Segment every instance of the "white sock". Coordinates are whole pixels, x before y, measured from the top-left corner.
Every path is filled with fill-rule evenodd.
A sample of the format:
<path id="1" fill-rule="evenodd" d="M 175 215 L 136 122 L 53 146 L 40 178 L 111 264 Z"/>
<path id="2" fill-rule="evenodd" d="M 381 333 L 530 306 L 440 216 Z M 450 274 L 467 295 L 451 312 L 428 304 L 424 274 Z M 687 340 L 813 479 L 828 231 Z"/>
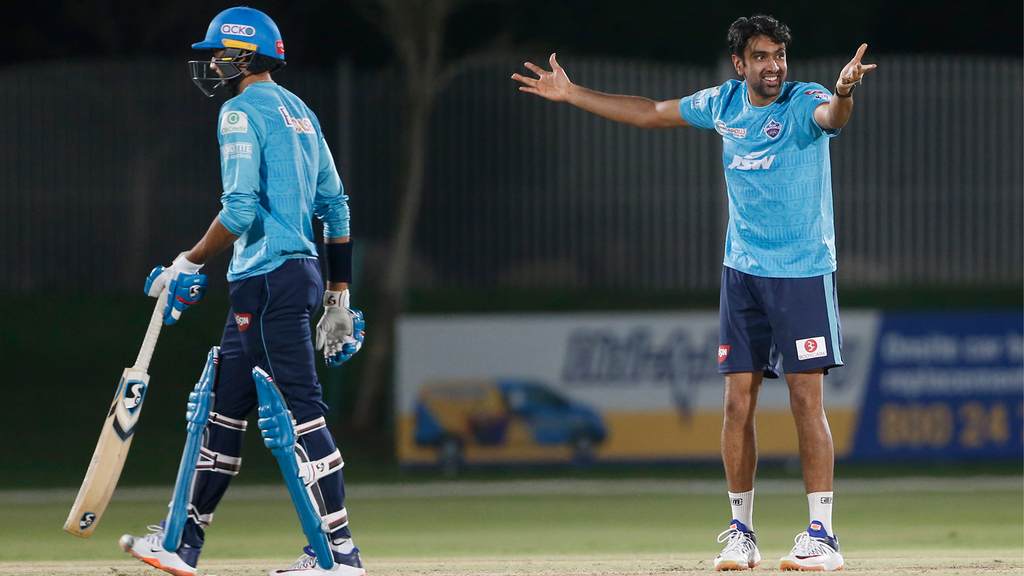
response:
<path id="1" fill-rule="evenodd" d="M 828 535 L 834 536 L 832 525 L 833 491 L 821 492 L 808 493 L 809 513 L 811 522 L 820 522 Z"/>
<path id="2" fill-rule="evenodd" d="M 351 538 L 346 538 L 344 539 L 336 539 L 332 541 L 332 548 L 336 551 L 340 553 L 345 554 L 351 553 L 354 547 L 353 543 Z"/>
<path id="3" fill-rule="evenodd" d="M 749 492 L 738 493 L 728 492 L 732 511 L 732 515 L 734 519 L 738 520 L 746 526 L 747 530 L 753 531 L 752 518 L 754 490 L 752 488 Z"/>

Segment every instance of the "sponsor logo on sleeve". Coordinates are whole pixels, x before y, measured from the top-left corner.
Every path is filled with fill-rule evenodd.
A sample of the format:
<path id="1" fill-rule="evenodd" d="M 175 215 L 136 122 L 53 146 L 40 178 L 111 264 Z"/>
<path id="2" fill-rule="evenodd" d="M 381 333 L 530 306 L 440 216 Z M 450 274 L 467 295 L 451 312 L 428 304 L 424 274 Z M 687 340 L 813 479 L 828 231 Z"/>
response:
<path id="1" fill-rule="evenodd" d="M 221 152 L 222 158 L 227 160 L 244 159 L 252 159 L 252 144 L 245 142 L 234 142 L 221 146 Z"/>
<path id="2" fill-rule="evenodd" d="M 715 87 L 702 90 L 696 93 L 691 100 L 691 109 L 697 109 L 703 107 L 712 98 L 716 96 L 720 93 L 720 87 Z"/>
<path id="3" fill-rule="evenodd" d="M 730 135 L 740 138 L 745 138 L 746 134 L 746 128 L 736 128 L 728 127 L 723 121 L 718 121 L 715 125 L 716 131 L 723 136 Z"/>
<path id="4" fill-rule="evenodd" d="M 769 150 L 768 149 L 757 152 L 756 151 L 744 156 L 735 155 L 731 163 L 727 168 L 738 170 L 765 170 L 770 169 L 775 158 L 775 155 L 766 155 Z"/>
<path id="5" fill-rule="evenodd" d="M 248 129 L 248 117 L 245 112 L 237 111 L 229 111 L 222 115 L 220 129 L 221 134 L 242 133 L 247 133 Z"/>
<path id="6" fill-rule="evenodd" d="M 730 347 L 729 345 L 720 345 L 718 349 L 718 362 L 720 363 L 724 361 L 727 357 L 729 353 Z"/>
<path id="7" fill-rule="evenodd" d="M 782 124 L 772 118 L 765 126 L 764 129 L 765 134 L 771 139 L 777 138 L 780 133 L 782 129 Z"/>
<path id="8" fill-rule="evenodd" d="M 235 320 L 238 327 L 239 331 L 244 331 L 250 326 L 251 322 L 251 314 L 241 314 L 235 313 Z"/>
<path id="9" fill-rule="evenodd" d="M 312 122 L 307 118 L 294 118 L 285 107 L 282 106 L 278 108 L 286 125 L 292 127 L 297 132 L 301 134 L 313 134 L 314 132 Z"/>
<path id="10" fill-rule="evenodd" d="M 813 99 L 823 101 L 830 101 L 832 97 L 829 93 L 819 90 L 809 90 L 805 91 L 805 95 L 809 95 L 813 97 Z"/>
<path id="11" fill-rule="evenodd" d="M 827 356 L 827 350 L 824 337 L 816 337 L 812 338 L 796 340 L 796 347 L 798 360 L 805 360 Z"/>
<path id="12" fill-rule="evenodd" d="M 255 35 L 255 28 L 249 25 L 245 25 L 225 23 L 221 27 L 221 32 L 224 34 L 247 37 L 251 37 Z"/>

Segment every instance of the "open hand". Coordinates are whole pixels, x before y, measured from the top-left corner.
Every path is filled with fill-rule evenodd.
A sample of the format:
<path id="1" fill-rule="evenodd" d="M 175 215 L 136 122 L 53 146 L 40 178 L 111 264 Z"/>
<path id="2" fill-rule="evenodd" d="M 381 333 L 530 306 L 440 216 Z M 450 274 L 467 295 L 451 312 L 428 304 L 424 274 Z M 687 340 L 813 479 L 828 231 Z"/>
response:
<path id="1" fill-rule="evenodd" d="M 867 48 L 867 44 L 862 44 L 854 57 L 843 69 L 836 84 L 836 92 L 839 94 L 847 94 L 853 86 L 860 83 L 865 73 L 876 68 L 877 64 L 862 64 L 861 60 Z"/>
<path id="2" fill-rule="evenodd" d="M 572 86 L 563 68 L 557 62 L 554 52 L 549 59 L 552 70 L 549 72 L 530 62 L 526 62 L 525 66 L 538 75 L 538 78 L 525 77 L 517 73 L 512 75 L 512 79 L 525 84 L 518 89 L 554 101 L 563 101 L 567 99 L 569 87 Z"/>

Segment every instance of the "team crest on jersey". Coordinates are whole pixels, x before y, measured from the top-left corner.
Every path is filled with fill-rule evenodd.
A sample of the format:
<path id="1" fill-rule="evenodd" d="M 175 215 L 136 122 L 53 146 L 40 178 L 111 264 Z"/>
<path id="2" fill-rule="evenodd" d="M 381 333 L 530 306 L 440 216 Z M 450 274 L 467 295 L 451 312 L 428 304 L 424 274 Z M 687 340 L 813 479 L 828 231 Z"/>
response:
<path id="1" fill-rule="evenodd" d="M 782 129 L 782 124 L 772 119 L 765 125 L 764 130 L 765 134 L 771 139 L 775 139 L 780 133 Z"/>
<path id="2" fill-rule="evenodd" d="M 227 111 L 221 118 L 220 132 L 223 135 L 234 133 L 246 133 L 248 130 L 248 117 L 245 112 L 237 111 Z"/>
<path id="3" fill-rule="evenodd" d="M 297 132 L 301 134 L 310 134 L 314 133 L 313 125 L 309 118 L 296 118 L 292 116 L 285 107 L 282 106 L 278 108 L 283 118 L 286 125 L 293 128 Z"/>

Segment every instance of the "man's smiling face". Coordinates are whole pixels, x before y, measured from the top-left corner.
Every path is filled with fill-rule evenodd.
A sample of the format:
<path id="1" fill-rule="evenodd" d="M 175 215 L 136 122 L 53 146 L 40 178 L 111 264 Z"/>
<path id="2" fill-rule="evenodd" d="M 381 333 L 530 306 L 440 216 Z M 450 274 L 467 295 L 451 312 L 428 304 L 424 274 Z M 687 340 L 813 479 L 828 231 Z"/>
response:
<path id="1" fill-rule="evenodd" d="M 776 44 L 764 36 L 759 35 L 750 39 L 744 51 L 744 55 L 742 59 L 734 55 L 733 60 L 736 71 L 747 81 L 750 102 L 756 106 L 770 105 L 780 93 L 787 74 L 786 49 L 785 44 Z"/>

